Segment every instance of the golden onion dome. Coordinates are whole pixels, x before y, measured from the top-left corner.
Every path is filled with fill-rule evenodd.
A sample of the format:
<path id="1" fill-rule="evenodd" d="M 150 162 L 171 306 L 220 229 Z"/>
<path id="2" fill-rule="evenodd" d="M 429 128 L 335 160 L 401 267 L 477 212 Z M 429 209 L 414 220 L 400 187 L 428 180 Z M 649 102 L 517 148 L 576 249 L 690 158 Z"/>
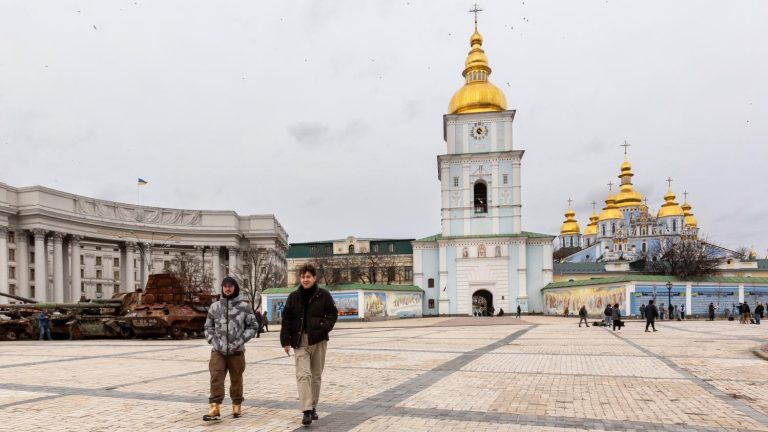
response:
<path id="1" fill-rule="evenodd" d="M 675 197 L 674 193 L 669 189 L 667 193 L 664 196 L 665 203 L 662 205 L 657 214 L 658 218 L 674 216 L 684 216 L 684 213 L 681 207 L 674 201 Z"/>
<path id="2" fill-rule="evenodd" d="M 580 228 L 577 221 L 574 218 L 575 212 L 569 207 L 565 214 L 566 220 L 562 223 L 560 235 L 576 235 L 580 234 Z"/>
<path id="3" fill-rule="evenodd" d="M 488 81 L 488 77 L 491 73 L 491 69 L 488 64 L 488 60 L 482 47 L 482 37 L 478 32 L 475 24 L 475 30 L 470 39 L 471 49 L 465 62 L 465 68 L 462 73 L 465 79 L 465 84 L 452 96 L 448 109 L 448 114 L 455 114 L 505 111 L 507 106 L 505 95 L 500 89 Z"/>
<path id="4" fill-rule="evenodd" d="M 625 159 L 621 166 L 621 172 L 618 177 L 621 179 L 621 183 L 619 191 L 615 197 L 617 207 L 632 207 L 641 206 L 643 198 L 642 195 L 635 191 L 631 182 L 631 177 L 635 175 L 631 172 L 631 165 L 625 157 Z"/>
<path id="5" fill-rule="evenodd" d="M 684 217 L 685 215 L 684 221 L 684 225 L 695 228 L 697 227 L 697 219 L 691 211 L 692 207 L 686 200 L 681 207 L 683 211 Z"/>
<path id="6" fill-rule="evenodd" d="M 602 210 L 598 218 L 598 221 L 601 221 L 617 219 L 623 219 L 623 215 L 621 211 L 616 207 L 615 202 L 615 196 L 610 195 L 605 199 L 606 206 Z"/>
<path id="7" fill-rule="evenodd" d="M 597 233 L 597 223 L 599 218 L 593 209 L 592 215 L 589 218 L 590 222 L 589 223 L 585 229 L 584 234 L 585 236 L 596 235 Z"/>

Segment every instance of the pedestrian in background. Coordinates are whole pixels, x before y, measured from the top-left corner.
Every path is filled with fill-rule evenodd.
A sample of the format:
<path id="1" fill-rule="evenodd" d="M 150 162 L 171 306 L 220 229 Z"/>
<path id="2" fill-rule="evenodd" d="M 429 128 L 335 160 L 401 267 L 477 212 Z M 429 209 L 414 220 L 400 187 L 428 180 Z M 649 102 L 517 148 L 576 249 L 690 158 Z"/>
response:
<path id="1" fill-rule="evenodd" d="M 716 309 L 713 303 L 711 302 L 708 307 L 709 320 L 712 321 L 714 321 L 715 317 L 715 311 Z"/>
<path id="2" fill-rule="evenodd" d="M 621 327 L 624 325 L 621 319 L 621 315 L 619 305 L 617 302 L 613 307 L 612 310 L 612 317 L 613 329 L 611 329 L 615 332 L 618 326 L 618 332 L 621 332 Z"/>
<path id="3" fill-rule="evenodd" d="M 641 319 L 645 319 L 645 305 L 643 304 L 641 304 L 639 308 L 640 315 Z"/>
<path id="4" fill-rule="evenodd" d="M 37 316 L 39 331 L 39 340 L 43 341 L 46 337 L 48 341 L 52 340 L 50 328 L 50 316 L 47 310 L 41 310 Z"/>
<path id="5" fill-rule="evenodd" d="M 653 330 L 653 332 L 656 332 L 655 325 L 655 319 L 658 315 L 658 311 L 655 305 L 653 300 L 649 300 L 648 305 L 646 308 L 646 325 L 645 332 L 649 332 L 649 325 Z"/>
<path id="6" fill-rule="evenodd" d="M 609 327 L 612 325 L 612 308 L 610 304 L 608 304 L 605 309 L 604 312 L 604 317 L 605 325 Z"/>
<path id="7" fill-rule="evenodd" d="M 521 319 L 521 307 L 518 303 L 517 307 L 516 312 L 516 318 Z"/>
<path id="8" fill-rule="evenodd" d="M 664 306 L 664 303 L 661 303 L 661 307 L 659 309 L 658 307 L 659 313 L 659 318 L 660 320 L 664 320 L 664 318 L 666 310 Z M 647 309 L 647 307 L 645 308 Z M 647 314 L 647 310 L 646 311 Z"/>
<path id="9" fill-rule="evenodd" d="M 680 315 L 681 319 L 685 320 L 685 310 L 686 312 L 685 304 L 681 304 L 680 309 Z"/>
<path id="10" fill-rule="evenodd" d="M 755 322 L 759 325 L 764 313 L 764 308 L 763 304 L 758 302 L 756 307 L 754 311 Z"/>
<path id="11" fill-rule="evenodd" d="M 579 325 L 580 328 L 581 326 L 582 321 L 585 323 L 586 327 L 590 327 L 589 326 L 587 319 L 587 312 L 586 308 L 583 304 L 578 313 L 580 318 Z"/>
<path id="12" fill-rule="evenodd" d="M 750 322 L 750 308 L 747 302 L 744 302 L 741 309 L 742 316 L 742 320 L 744 324 L 749 324 Z"/>

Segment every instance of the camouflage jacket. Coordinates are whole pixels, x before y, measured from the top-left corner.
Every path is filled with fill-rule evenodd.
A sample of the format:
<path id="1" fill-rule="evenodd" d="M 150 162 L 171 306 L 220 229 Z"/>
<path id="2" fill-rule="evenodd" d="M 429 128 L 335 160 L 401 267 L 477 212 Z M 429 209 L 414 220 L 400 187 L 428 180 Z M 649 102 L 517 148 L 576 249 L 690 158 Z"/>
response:
<path id="1" fill-rule="evenodd" d="M 208 343 L 212 345 L 212 351 L 216 351 L 226 355 L 237 354 L 245 352 L 245 343 L 256 335 L 257 327 L 256 318 L 251 305 L 239 296 L 233 299 L 222 298 L 210 306 L 205 325 L 205 333 Z"/>

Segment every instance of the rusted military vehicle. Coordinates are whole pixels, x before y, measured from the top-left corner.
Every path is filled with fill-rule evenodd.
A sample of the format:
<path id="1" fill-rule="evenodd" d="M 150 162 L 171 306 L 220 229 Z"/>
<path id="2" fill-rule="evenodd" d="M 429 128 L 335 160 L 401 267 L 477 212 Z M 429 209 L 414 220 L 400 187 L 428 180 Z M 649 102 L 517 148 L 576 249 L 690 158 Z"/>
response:
<path id="1" fill-rule="evenodd" d="M 208 307 L 219 297 L 208 289 L 200 289 L 196 290 L 184 287 L 182 283 L 171 274 L 156 274 L 149 276 L 146 288 L 142 291 L 115 294 L 112 300 L 120 300 L 126 313 L 123 318 L 134 336 L 142 339 L 170 337 L 176 339 L 199 336 L 203 334 Z"/>

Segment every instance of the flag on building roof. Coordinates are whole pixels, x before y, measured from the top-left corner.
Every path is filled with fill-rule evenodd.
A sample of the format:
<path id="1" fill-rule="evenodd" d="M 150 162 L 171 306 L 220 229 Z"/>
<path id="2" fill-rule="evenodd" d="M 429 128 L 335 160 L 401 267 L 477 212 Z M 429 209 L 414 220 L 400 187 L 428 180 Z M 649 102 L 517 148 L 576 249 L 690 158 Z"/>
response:
<path id="1" fill-rule="evenodd" d="M 140 178 L 138 178 L 138 185 L 141 186 L 146 185 L 148 182 Z"/>

